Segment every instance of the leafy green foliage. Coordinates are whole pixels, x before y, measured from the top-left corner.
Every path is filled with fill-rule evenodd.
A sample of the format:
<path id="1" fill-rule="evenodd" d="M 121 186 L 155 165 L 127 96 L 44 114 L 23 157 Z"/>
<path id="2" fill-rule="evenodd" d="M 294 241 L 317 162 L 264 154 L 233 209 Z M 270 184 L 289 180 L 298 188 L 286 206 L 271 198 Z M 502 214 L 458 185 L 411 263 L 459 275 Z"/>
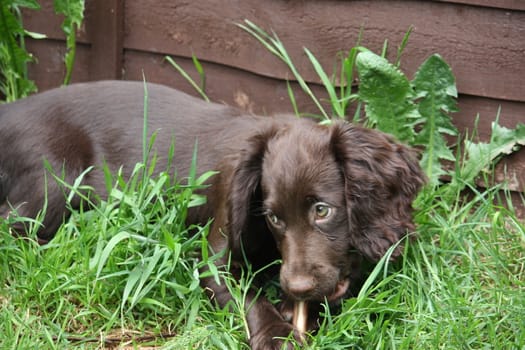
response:
<path id="1" fill-rule="evenodd" d="M 362 52 L 357 57 L 357 68 L 361 81 L 359 88 L 359 98 L 367 104 L 365 108 L 368 124 L 381 130 L 393 134 L 400 140 L 423 148 L 421 163 L 432 185 L 440 184 L 440 178 L 447 173 L 440 161 L 445 160 L 453 161 L 455 159 L 442 134 L 457 135 L 457 130 L 451 121 L 449 113 L 457 111 L 456 103 L 457 91 L 455 85 L 455 80 L 450 68 L 439 55 L 432 55 L 419 68 L 413 81 L 411 83 L 398 68 L 383 58 L 370 52 Z"/>
<path id="2" fill-rule="evenodd" d="M 20 8 L 37 9 L 41 8 L 36 0 L 5 0 L 0 2 L 0 36 L 3 40 L 0 40 L 0 92 L 5 98 L 8 103 L 27 95 L 36 90 L 36 86 L 27 76 L 27 63 L 32 62 L 34 57 L 25 50 L 24 39 L 25 35 L 32 34 L 25 31 L 21 23 Z"/>
<path id="3" fill-rule="evenodd" d="M 431 56 L 420 66 L 412 83 L 415 91 L 416 96 L 419 100 L 418 104 L 419 116 L 416 122 L 421 128 L 416 137 L 414 144 L 423 146 L 425 150 L 422 157 L 421 164 L 432 184 L 437 185 L 440 177 L 446 173 L 443 169 L 440 160 L 454 161 L 455 157 L 448 146 L 443 134 L 455 136 L 458 134 L 457 128 L 453 125 L 449 113 L 457 112 L 457 90 L 455 84 L 455 79 L 450 68 L 438 54 Z"/>
<path id="4" fill-rule="evenodd" d="M 126 179 L 119 173 L 109 178 L 112 189 L 107 200 L 97 202 L 93 211 L 74 210 L 69 221 L 63 225 L 52 242 L 41 248 L 33 238 L 15 239 L 0 219 L 1 256 L 0 261 L 0 303 L 9 298 L 10 308 L 2 311 L 2 318 L 26 307 L 29 318 L 35 321 L 32 327 L 38 328 L 32 341 L 41 345 L 47 342 L 39 336 L 50 332 L 50 341 L 60 348 L 71 348 L 75 338 L 87 341 L 98 336 L 98 330 L 124 327 L 131 322 L 150 324 L 157 317 L 164 320 L 159 327 L 166 328 L 189 329 L 198 322 L 197 315 L 209 307 L 199 285 L 200 275 L 199 269 L 213 262 L 213 257 L 201 262 L 197 254 L 204 245 L 207 227 L 187 227 L 185 220 L 187 209 L 200 201 L 193 191 L 201 187 L 211 172 L 190 180 L 188 184 L 175 182 L 165 171 L 155 177 L 147 171 L 145 182 L 143 177 L 145 165 L 137 166 L 131 179 Z M 33 336 L 18 340 L 11 330 L 7 331 L 10 337 L 0 340 L 0 347 L 4 348 L 11 341 L 24 342 Z M 20 314 L 16 327 L 24 332 L 26 318 Z M 69 189 L 73 194 L 82 191 L 80 187 L 70 185 Z M 16 293 L 17 288 L 27 289 L 29 293 Z"/>
<path id="5" fill-rule="evenodd" d="M 366 105 L 365 109 L 368 122 L 369 125 L 378 129 L 396 136 L 399 140 L 412 143 L 415 135 L 413 128 L 414 121 L 419 117 L 416 106 L 413 102 L 413 92 L 409 81 L 401 71 L 385 59 L 369 51 L 358 53 L 356 63 L 360 79 L 359 90 L 358 96 Z"/>
<path id="6" fill-rule="evenodd" d="M 460 168 L 453 173 L 449 191 L 453 193 L 460 191 L 467 186 L 472 186 L 475 180 L 480 174 L 485 173 L 489 174 L 493 165 L 504 155 L 511 154 L 523 146 L 525 146 L 525 124 L 518 124 L 515 129 L 509 129 L 499 125 L 496 121 L 492 123 L 492 131 L 489 143 L 479 142 L 473 142 L 469 140 L 465 140 L 464 146 L 465 150 L 464 162 L 460 164 Z"/>
<path id="7" fill-rule="evenodd" d="M 27 64 L 34 61 L 34 57 L 26 50 L 24 39 L 27 35 L 35 39 L 44 39 L 44 35 L 27 31 L 22 26 L 21 8 L 37 10 L 41 8 L 36 0 L 2 0 L 0 4 L 0 46 L 0 93 L 8 103 L 28 95 L 37 90 L 33 81 L 28 78 L 27 69 Z M 64 58 L 66 69 L 64 84 L 68 84 L 71 79 L 76 49 L 76 29 L 80 26 L 83 19 L 84 0 L 54 0 L 55 12 L 66 15 L 62 27 L 66 37 L 67 52 Z"/>
<path id="8" fill-rule="evenodd" d="M 63 14 L 65 17 L 61 27 L 66 35 L 66 43 L 67 51 L 64 58 L 66 69 L 66 74 L 64 80 L 64 86 L 70 83 L 76 52 L 76 31 L 80 26 L 83 20 L 84 14 L 84 0 L 54 0 L 54 8 L 56 13 Z"/>

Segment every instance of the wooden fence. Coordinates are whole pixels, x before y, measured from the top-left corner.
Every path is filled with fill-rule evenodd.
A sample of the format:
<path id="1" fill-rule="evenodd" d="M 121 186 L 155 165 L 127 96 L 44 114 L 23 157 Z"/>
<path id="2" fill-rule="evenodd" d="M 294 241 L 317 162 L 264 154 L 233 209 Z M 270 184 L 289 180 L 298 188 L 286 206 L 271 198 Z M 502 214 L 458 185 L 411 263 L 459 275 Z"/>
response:
<path id="1" fill-rule="evenodd" d="M 501 107 L 499 121 L 503 126 L 514 127 L 519 122 L 525 122 L 525 0 L 394 1 L 348 1 L 251 0 L 233 1 L 209 0 L 86 0 L 86 21 L 78 34 L 78 46 L 73 81 L 109 79 L 142 80 L 143 74 L 148 81 L 162 83 L 195 94 L 192 88 L 163 58 L 169 54 L 196 79 L 191 59 L 194 54 L 203 64 L 206 76 L 206 91 L 212 100 L 220 101 L 259 113 L 272 113 L 292 110 L 287 93 L 286 80 L 292 78 L 287 68 L 252 37 L 235 24 L 247 19 L 267 30 L 273 30 L 283 41 L 298 69 L 318 94 L 322 93 L 321 85 L 303 51 L 303 47 L 309 48 L 329 72 L 333 66 L 337 54 L 354 46 L 362 30 L 361 44 L 379 53 L 386 38 L 393 54 L 409 27 L 414 28 L 402 59 L 401 69 L 411 78 L 419 65 L 431 54 L 439 52 L 451 66 L 457 79 L 460 112 L 453 115 L 454 123 L 462 130 L 472 130 L 479 115 L 478 132 L 482 140 L 489 139 L 491 124 Z M 47 34 L 47 40 L 28 40 L 27 47 L 39 60 L 30 67 L 30 74 L 41 91 L 61 84 L 64 73 L 62 60 L 65 49 L 64 36 L 60 29 L 61 17 L 54 14 L 51 0 L 43 0 L 41 11 L 24 11 L 24 24 L 28 30 Z M 523 191 L 525 187 L 525 148 L 505 160 L 498 168 L 498 176 L 510 178 L 512 190 Z M 313 104 L 302 94 L 297 101 L 301 112 L 315 111 Z"/>

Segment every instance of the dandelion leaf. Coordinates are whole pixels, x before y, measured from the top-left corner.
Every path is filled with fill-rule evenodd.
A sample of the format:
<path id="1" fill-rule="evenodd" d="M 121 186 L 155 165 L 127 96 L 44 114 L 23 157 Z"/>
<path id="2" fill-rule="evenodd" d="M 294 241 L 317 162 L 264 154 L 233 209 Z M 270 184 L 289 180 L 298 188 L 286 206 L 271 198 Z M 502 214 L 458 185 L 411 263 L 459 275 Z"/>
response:
<path id="1" fill-rule="evenodd" d="M 420 164 L 433 184 L 438 184 L 440 176 L 446 173 L 441 164 L 441 160 L 448 160 L 453 161 L 455 158 L 445 140 L 444 134 L 457 135 L 457 129 L 452 123 L 449 113 L 457 112 L 457 92 L 454 76 L 449 66 L 438 54 L 429 57 L 419 68 L 412 83 L 418 103 L 419 118 L 416 122 L 420 127 L 415 139 L 415 144 L 423 146 L 425 150 Z"/>
<path id="2" fill-rule="evenodd" d="M 458 177 L 452 178 L 456 186 L 465 187 L 461 184 L 473 184 L 476 177 L 485 170 L 487 170 L 500 159 L 501 156 L 510 154 L 518 150 L 520 147 L 525 146 L 525 124 L 518 124 L 513 130 L 502 126 L 493 121 L 491 138 L 489 143 L 480 142 L 476 143 L 469 140 L 465 141 L 466 160 L 465 160 Z"/>
<path id="3" fill-rule="evenodd" d="M 360 81 L 358 94 L 361 101 L 366 103 L 365 110 L 369 124 L 383 131 L 394 135 L 401 141 L 411 143 L 414 138 L 413 124 L 415 119 L 419 117 L 416 105 L 412 101 L 413 92 L 410 83 L 406 77 L 399 69 L 382 57 L 368 51 L 358 53 L 356 60 L 357 69 Z"/>

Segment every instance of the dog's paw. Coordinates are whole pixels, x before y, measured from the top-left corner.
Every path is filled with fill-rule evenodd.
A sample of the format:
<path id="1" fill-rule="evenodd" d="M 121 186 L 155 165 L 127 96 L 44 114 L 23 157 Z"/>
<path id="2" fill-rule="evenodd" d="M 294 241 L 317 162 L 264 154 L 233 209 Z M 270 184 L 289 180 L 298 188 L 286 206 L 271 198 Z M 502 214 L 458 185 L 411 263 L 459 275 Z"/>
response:
<path id="1" fill-rule="evenodd" d="M 253 350 L 280 350 L 282 349 L 291 350 L 295 349 L 294 344 L 304 344 L 304 339 L 299 332 L 295 329 L 291 323 L 282 321 L 273 323 L 259 331 L 259 332 L 253 335 L 250 340 L 250 345 Z"/>

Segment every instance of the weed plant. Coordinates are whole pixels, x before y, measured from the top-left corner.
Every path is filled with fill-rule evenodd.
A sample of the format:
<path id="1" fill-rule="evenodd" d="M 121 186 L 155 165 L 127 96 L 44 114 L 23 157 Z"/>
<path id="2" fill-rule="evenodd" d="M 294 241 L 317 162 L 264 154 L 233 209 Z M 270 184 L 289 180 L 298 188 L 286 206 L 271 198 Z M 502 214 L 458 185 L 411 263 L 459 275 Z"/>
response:
<path id="1" fill-rule="evenodd" d="M 0 99 L 11 102 L 29 95 L 37 90 L 35 83 L 28 77 L 28 64 L 36 62 L 34 56 L 26 50 L 25 38 L 42 39 L 47 37 L 43 34 L 27 31 L 23 25 L 22 9 L 31 10 L 40 10 L 40 4 L 35 0 L 1 0 L 0 6 Z M 66 71 L 63 83 L 65 85 L 70 84 L 76 52 L 76 30 L 80 27 L 84 17 L 84 0 L 54 0 L 53 5 L 56 13 L 64 15 L 64 19 L 61 27 L 66 37 L 66 53 L 64 57 L 64 62 Z"/>

